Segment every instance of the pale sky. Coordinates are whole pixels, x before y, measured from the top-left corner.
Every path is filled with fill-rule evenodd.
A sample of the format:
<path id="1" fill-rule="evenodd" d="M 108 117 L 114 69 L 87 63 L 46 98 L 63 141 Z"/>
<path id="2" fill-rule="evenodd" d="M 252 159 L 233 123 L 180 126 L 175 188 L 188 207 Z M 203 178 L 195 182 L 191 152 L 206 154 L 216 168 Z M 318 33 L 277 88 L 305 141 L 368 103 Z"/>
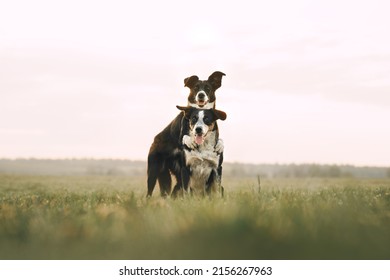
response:
<path id="1" fill-rule="evenodd" d="M 119 158 L 145 160 L 154 136 L 166 126 L 178 113 L 175 105 L 186 105 L 189 90 L 183 84 L 184 78 L 196 74 L 203 80 L 216 70 L 226 73 L 221 87 L 217 92 L 217 108 L 226 112 L 228 117 L 225 122 L 219 122 L 220 134 L 225 144 L 225 161 L 253 163 L 316 163 L 390 166 L 390 2 L 385 0 L 349 1 L 177 1 L 72 1 L 15 0 L 1 2 L 0 7 L 0 158 L 34 157 L 39 158 Z"/>

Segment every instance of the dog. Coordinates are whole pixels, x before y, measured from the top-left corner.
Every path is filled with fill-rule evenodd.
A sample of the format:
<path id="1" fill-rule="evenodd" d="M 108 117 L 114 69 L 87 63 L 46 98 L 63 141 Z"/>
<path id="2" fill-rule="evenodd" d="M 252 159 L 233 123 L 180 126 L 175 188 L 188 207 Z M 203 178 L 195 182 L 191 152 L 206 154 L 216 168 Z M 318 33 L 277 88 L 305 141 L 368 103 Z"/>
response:
<path id="1" fill-rule="evenodd" d="M 220 165 L 220 154 L 216 152 L 215 147 L 218 141 L 218 131 L 216 125 L 216 120 L 225 120 L 227 116 L 225 112 L 214 109 L 200 109 L 189 106 L 185 107 L 178 106 L 176 107 L 184 112 L 184 117 L 189 123 L 189 135 L 190 141 L 194 144 L 192 148 L 186 147 L 183 148 L 183 160 L 181 176 L 182 178 L 183 190 L 202 195 L 214 193 L 219 190 L 223 194 L 223 189 L 221 185 L 221 178 L 218 173 L 218 169 Z"/>
<path id="2" fill-rule="evenodd" d="M 188 106 L 189 106 L 201 109 L 207 109 L 216 108 L 216 101 L 215 90 L 222 86 L 221 85 L 222 77 L 226 75 L 222 72 L 216 71 L 209 76 L 208 80 L 199 80 L 198 76 L 194 75 L 185 79 L 184 83 L 186 87 L 190 88 L 190 93 L 188 97 Z M 188 123 L 185 119 L 182 127 L 183 129 L 181 133 L 180 138 L 183 144 L 190 148 L 194 148 L 195 147 L 188 134 Z M 218 141 L 215 148 L 218 153 L 222 153 L 224 147 L 222 139 L 218 139 Z"/>
<path id="3" fill-rule="evenodd" d="M 194 149 L 194 145 L 189 135 L 189 120 L 186 119 L 182 111 L 166 128 L 156 135 L 148 153 L 147 170 L 147 197 L 151 197 L 157 181 L 159 182 L 161 196 L 165 197 L 171 194 L 172 186 L 172 181 L 171 174 L 175 177 L 176 183 L 173 194 L 175 196 L 178 190 L 182 189 L 181 167 L 182 169 L 183 156 L 182 151 L 184 146 Z M 194 75 L 184 79 L 184 86 L 190 88 L 190 92 L 188 98 L 188 107 L 208 109 L 214 108 L 216 102 L 215 91 L 221 87 L 222 78 L 226 74 L 216 71 L 209 76 L 207 80 L 201 80 Z M 218 138 L 215 148 L 220 155 L 219 173 L 222 173 L 223 149 L 223 141 Z M 215 130 L 218 132 L 217 125 Z"/>

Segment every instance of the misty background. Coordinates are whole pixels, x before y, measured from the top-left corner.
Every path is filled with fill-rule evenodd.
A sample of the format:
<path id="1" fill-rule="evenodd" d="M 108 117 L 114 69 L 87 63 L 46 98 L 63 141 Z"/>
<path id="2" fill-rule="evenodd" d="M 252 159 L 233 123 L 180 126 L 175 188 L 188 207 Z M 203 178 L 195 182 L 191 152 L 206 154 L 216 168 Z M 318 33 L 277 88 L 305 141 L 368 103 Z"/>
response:
<path id="1" fill-rule="evenodd" d="M 166 126 L 177 114 L 176 105 L 186 105 L 188 90 L 182 86 L 184 78 L 195 74 L 205 80 L 215 69 L 226 73 L 221 87 L 217 92 L 217 108 L 226 111 L 228 117 L 225 122 L 219 122 L 220 134 L 225 143 L 225 162 L 236 162 L 248 164 L 291 164 L 379 166 L 390 166 L 390 53 L 389 18 L 390 2 L 378 0 L 362 1 L 248 1 L 141 1 L 78 1 L 14 0 L 0 4 L 0 158 L 35 158 L 40 159 L 85 158 L 145 161 L 154 136 Z"/>
<path id="2" fill-rule="evenodd" d="M 142 161 L 103 159 L 98 160 L 92 159 L 64 159 L 60 160 L 46 159 L 0 159 L 0 174 L 5 174 L 51 176 L 65 176 L 69 175 L 76 176 L 133 176 L 145 178 L 146 174 L 146 162 Z M 357 178 L 361 179 L 368 178 L 374 178 L 379 179 L 390 178 L 390 167 L 358 167 L 350 165 L 337 165 L 301 164 L 253 164 L 233 163 L 225 162 L 223 165 L 223 173 L 225 182 L 228 182 L 231 177 L 247 178 L 253 181 L 274 178 Z"/>

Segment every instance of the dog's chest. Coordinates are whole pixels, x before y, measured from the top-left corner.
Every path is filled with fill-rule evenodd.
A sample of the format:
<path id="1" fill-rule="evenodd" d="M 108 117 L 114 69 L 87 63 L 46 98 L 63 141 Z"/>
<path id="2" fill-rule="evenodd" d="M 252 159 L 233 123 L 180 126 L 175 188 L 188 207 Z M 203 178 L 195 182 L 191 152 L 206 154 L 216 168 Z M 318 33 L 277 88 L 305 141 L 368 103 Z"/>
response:
<path id="1" fill-rule="evenodd" d="M 207 138 L 202 145 L 200 145 L 198 149 L 192 150 L 185 150 L 185 158 L 186 164 L 191 170 L 192 177 L 199 178 L 208 177 L 213 169 L 215 169 L 218 167 L 220 156 L 214 150 L 216 142 L 216 136 L 214 131 L 210 132 Z"/>

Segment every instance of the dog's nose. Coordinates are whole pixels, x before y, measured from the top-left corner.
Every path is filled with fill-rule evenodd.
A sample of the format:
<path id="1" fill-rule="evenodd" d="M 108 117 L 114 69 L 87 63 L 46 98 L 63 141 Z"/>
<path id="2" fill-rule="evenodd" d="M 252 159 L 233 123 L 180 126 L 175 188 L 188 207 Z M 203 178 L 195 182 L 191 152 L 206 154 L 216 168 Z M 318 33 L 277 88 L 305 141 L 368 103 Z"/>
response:
<path id="1" fill-rule="evenodd" d="M 205 98 L 205 94 L 202 92 L 198 94 L 198 98 L 200 99 L 204 99 Z"/>
<path id="2" fill-rule="evenodd" d="M 195 130 L 196 134 L 201 134 L 202 132 L 202 128 L 200 127 L 196 127 Z"/>

